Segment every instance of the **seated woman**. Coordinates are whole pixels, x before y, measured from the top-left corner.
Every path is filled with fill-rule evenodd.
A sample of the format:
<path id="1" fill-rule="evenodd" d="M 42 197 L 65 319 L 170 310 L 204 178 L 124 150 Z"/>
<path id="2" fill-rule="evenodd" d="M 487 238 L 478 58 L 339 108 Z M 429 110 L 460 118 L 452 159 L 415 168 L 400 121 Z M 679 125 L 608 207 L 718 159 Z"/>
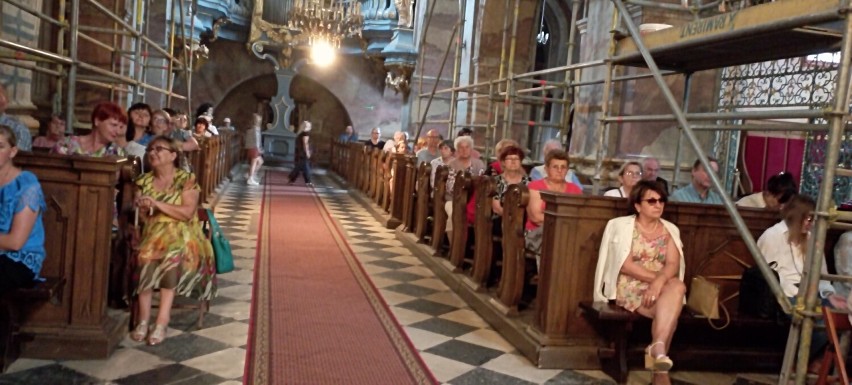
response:
<path id="1" fill-rule="evenodd" d="M 497 159 L 489 164 L 486 170 L 486 175 L 500 175 L 503 171 L 501 154 L 504 149 L 513 146 L 519 148 L 521 147 L 515 140 L 511 139 L 501 139 L 495 146 L 495 150 L 494 154 Z"/>
<path id="2" fill-rule="evenodd" d="M 736 202 L 736 206 L 758 208 L 766 208 L 774 210 L 778 210 L 785 203 L 798 191 L 798 189 L 792 175 L 787 172 L 782 172 L 769 178 L 766 184 L 766 188 L 761 192 L 754 193 L 740 199 Z"/>
<path id="3" fill-rule="evenodd" d="M 544 213 L 545 203 L 541 197 L 540 191 L 570 194 L 582 194 L 582 188 L 574 183 L 566 182 L 565 178 L 569 169 L 569 159 L 567 153 L 562 150 L 553 150 L 546 154 L 544 168 L 546 177 L 529 183 L 529 200 L 527 206 L 527 214 L 525 242 L 526 249 L 534 253 L 538 264 L 540 259 L 540 255 L 542 232 L 541 226 L 544 220 Z"/>
<path id="4" fill-rule="evenodd" d="M 152 137 L 146 135 L 148 132 L 152 114 L 152 110 L 149 105 L 142 103 L 135 103 L 128 109 L 127 114 L 129 118 L 128 127 L 126 135 L 127 142 L 136 142 L 146 147 Z"/>
<path id="5" fill-rule="evenodd" d="M 608 222 L 602 237 L 594 283 L 594 301 L 601 302 L 613 300 L 628 311 L 636 312 L 653 320 L 651 328 L 652 343 L 646 348 L 645 366 L 654 373 L 653 384 L 669 384 L 668 371 L 674 364 L 667 354 L 682 308 L 686 289 L 683 280 L 685 266 L 679 230 L 675 225 L 661 218 L 667 199 L 667 194 L 656 181 L 639 181 L 629 196 L 630 206 L 637 214 L 612 219 Z"/>
<path id="6" fill-rule="evenodd" d="M 128 124 L 127 116 L 122 108 L 113 102 L 102 102 L 95 107 L 91 116 L 93 128 L 90 134 L 82 136 L 69 136 L 55 145 L 51 152 L 66 155 L 80 155 L 96 157 L 115 156 L 126 156 L 125 150 L 115 143 L 116 139 L 121 131 L 123 125 Z"/>
<path id="7" fill-rule="evenodd" d="M 604 196 L 611 197 L 629 198 L 631 191 L 638 181 L 642 180 L 643 173 L 641 163 L 634 161 L 623 163 L 618 175 L 618 179 L 621 185 L 619 188 L 609 190 L 604 193 Z"/>
<path id="8" fill-rule="evenodd" d="M 172 304 L 175 295 L 191 296 L 200 300 L 208 300 L 216 296 L 217 290 L 213 252 L 210 242 L 204 237 L 196 215 L 199 198 L 199 189 L 194 175 L 178 168 L 179 144 L 174 140 L 162 136 L 152 139 L 147 148 L 147 163 L 151 171 L 139 177 L 136 183 L 139 188 L 136 204 L 145 223 L 139 248 L 136 293 L 139 297 L 139 320 L 130 337 L 138 342 L 147 339 L 148 345 L 157 345 L 165 339 Z M 149 321 L 153 289 L 160 289 L 159 309 L 154 326 L 149 331 Z"/>
<path id="9" fill-rule="evenodd" d="M 503 213 L 503 197 L 511 185 L 518 184 L 528 185 L 530 181 L 529 177 L 525 172 L 521 165 L 525 156 L 523 150 L 516 146 L 511 145 L 502 149 L 499 158 L 501 173 L 494 178 L 496 183 L 495 192 L 492 203 L 492 209 L 495 219 L 502 217 Z"/>
<path id="10" fill-rule="evenodd" d="M 42 219 L 46 206 L 40 184 L 35 175 L 27 171 L 23 171 L 14 165 L 13 160 L 18 151 L 15 134 L 10 127 L 0 125 L 0 198 L 0 244 L 0 296 L 21 287 L 31 287 L 36 281 L 40 280 L 39 275 L 45 256 L 44 242 L 45 237 Z"/>
<path id="11" fill-rule="evenodd" d="M 780 285 L 785 295 L 794 301 L 799 291 L 799 285 L 802 279 L 808 240 L 813 220 L 814 200 L 807 196 L 801 195 L 794 195 L 781 209 L 782 220 L 765 231 L 756 242 L 767 263 L 776 263 L 774 269 L 778 274 Z M 846 305 L 846 299 L 835 293 L 835 289 L 829 281 L 821 280 L 819 284 L 819 296 L 822 300 L 823 305 L 843 309 Z M 815 331 L 811 345 L 810 356 L 812 360 L 821 352 L 828 342 L 827 336 L 824 331 Z M 827 273 L 826 263 L 823 259 L 822 268 L 822 273 Z"/>
<path id="12" fill-rule="evenodd" d="M 63 140 L 65 136 L 66 124 L 65 120 L 59 114 L 55 114 L 50 117 L 45 126 L 45 134 L 36 138 L 33 142 L 33 147 L 50 150 L 59 142 Z"/>
<path id="13" fill-rule="evenodd" d="M 210 123 L 205 116 L 197 118 L 194 124 L 193 135 L 197 140 L 203 138 L 208 138 L 214 135 L 209 131 Z"/>

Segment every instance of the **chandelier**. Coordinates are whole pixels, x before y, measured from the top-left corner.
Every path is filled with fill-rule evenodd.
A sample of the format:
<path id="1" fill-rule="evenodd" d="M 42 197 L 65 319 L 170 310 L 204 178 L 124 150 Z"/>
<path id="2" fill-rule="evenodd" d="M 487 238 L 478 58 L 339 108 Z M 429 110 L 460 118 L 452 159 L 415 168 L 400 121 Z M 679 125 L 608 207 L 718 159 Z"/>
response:
<path id="1" fill-rule="evenodd" d="M 288 13 L 288 28 L 293 32 L 299 33 L 295 36 L 296 43 L 312 45 L 323 42 L 334 48 L 340 48 L 341 40 L 347 37 L 360 36 L 363 23 L 360 0 L 293 0 L 291 8 Z"/>

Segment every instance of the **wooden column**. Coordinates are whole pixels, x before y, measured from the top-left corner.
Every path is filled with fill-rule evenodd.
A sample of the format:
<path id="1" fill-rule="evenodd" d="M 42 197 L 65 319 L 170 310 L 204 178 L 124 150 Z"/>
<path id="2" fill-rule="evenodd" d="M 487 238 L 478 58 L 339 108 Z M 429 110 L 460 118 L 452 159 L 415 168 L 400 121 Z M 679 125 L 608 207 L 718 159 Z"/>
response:
<path id="1" fill-rule="evenodd" d="M 128 160 L 62 156 L 56 155 L 19 153 L 15 161 L 18 166 L 35 174 L 41 183 L 47 205 L 44 215 L 46 257 L 41 276 L 63 277 L 67 280 L 59 307 L 48 303 L 34 304 L 22 313 L 24 321 L 21 332 L 30 338 L 23 338 L 22 356 L 49 359 L 102 359 L 108 357 L 127 331 L 127 325 L 106 316 L 107 293 L 111 246 L 111 236 L 118 168 Z"/>

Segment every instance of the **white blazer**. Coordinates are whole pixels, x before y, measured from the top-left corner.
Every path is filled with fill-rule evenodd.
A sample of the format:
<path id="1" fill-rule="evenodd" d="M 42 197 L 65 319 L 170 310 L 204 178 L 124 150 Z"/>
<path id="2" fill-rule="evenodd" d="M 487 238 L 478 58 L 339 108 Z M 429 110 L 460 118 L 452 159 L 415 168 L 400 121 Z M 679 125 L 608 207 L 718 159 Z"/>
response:
<path id="1" fill-rule="evenodd" d="M 594 302 L 604 302 L 616 299 L 617 287 L 617 281 L 622 265 L 629 256 L 631 250 L 633 234 L 635 223 L 635 215 L 613 218 L 607 224 L 601 242 L 594 283 Z M 674 241 L 680 255 L 679 278 L 683 281 L 685 270 L 685 263 L 682 243 L 678 227 L 672 223 L 661 219 L 662 223 Z"/>

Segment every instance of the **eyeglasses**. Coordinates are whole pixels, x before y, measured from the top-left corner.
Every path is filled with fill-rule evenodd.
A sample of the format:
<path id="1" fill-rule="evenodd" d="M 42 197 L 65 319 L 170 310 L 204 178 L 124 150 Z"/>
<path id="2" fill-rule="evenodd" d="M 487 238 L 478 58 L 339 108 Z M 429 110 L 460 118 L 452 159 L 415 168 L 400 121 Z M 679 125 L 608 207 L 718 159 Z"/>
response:
<path id="1" fill-rule="evenodd" d="M 629 177 L 641 177 L 643 176 L 643 172 L 639 171 L 640 172 L 628 171 L 624 173 L 624 174 Z"/>
<path id="2" fill-rule="evenodd" d="M 169 120 L 165 118 L 161 117 L 160 117 L 153 119 L 153 122 L 158 123 L 167 123 Z"/>
<path id="3" fill-rule="evenodd" d="M 667 202 L 667 198 L 648 198 L 650 199 L 645 199 L 641 201 L 647 202 L 650 205 L 656 205 L 659 201 L 659 203 L 664 204 Z"/>
<path id="4" fill-rule="evenodd" d="M 167 151 L 172 152 L 174 151 L 170 148 L 163 146 L 151 146 L 146 149 L 146 152 L 154 152 Z"/>

